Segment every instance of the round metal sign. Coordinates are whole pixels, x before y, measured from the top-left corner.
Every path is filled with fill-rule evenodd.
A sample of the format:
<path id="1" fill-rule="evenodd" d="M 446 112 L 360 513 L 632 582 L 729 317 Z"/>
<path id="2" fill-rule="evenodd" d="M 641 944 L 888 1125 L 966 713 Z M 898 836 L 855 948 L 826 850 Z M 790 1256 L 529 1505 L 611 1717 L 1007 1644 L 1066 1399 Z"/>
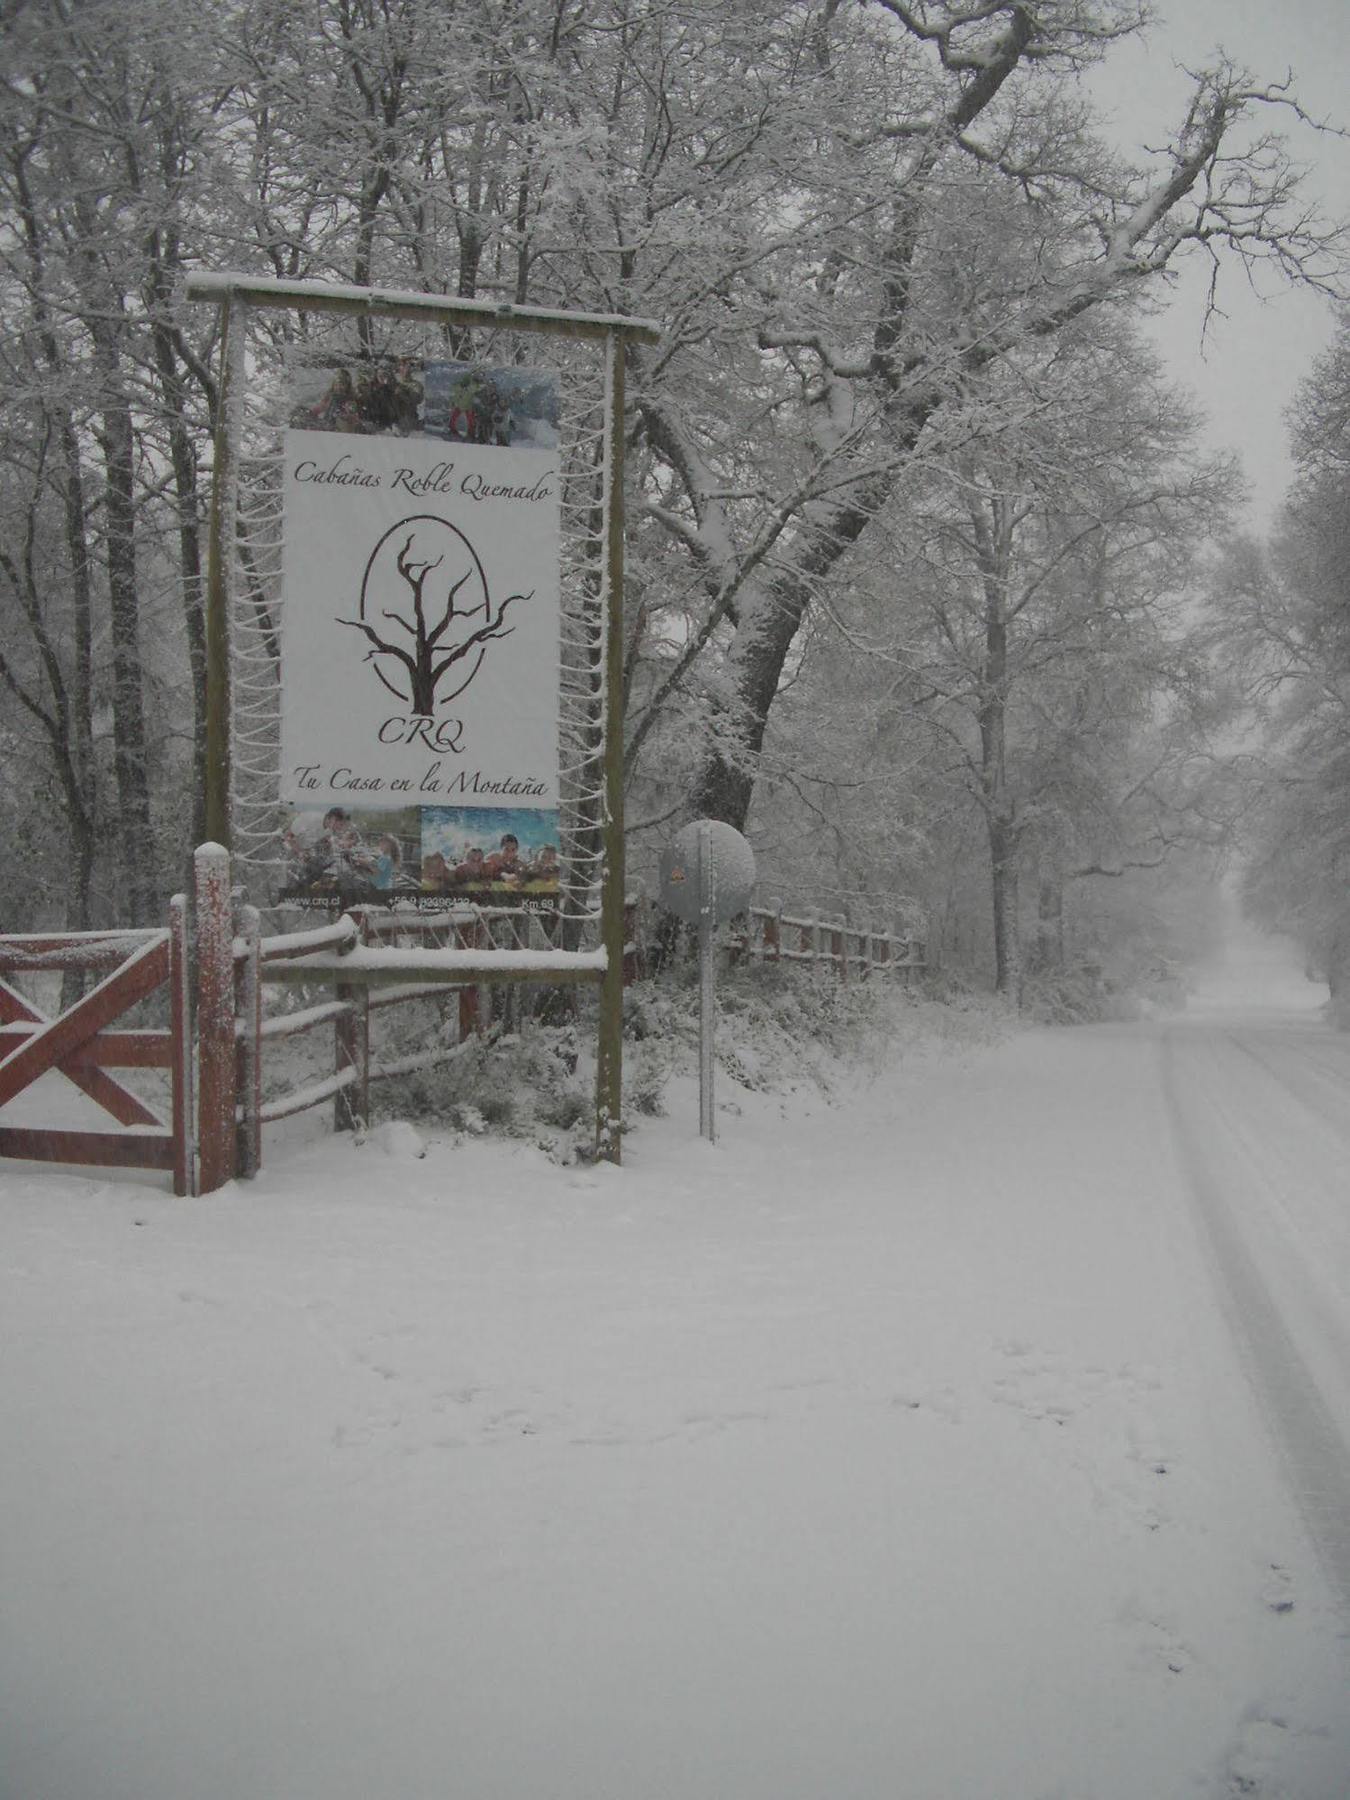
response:
<path id="1" fill-rule="evenodd" d="M 700 819 L 683 828 L 662 855 L 660 865 L 660 902 L 685 923 L 698 923 L 704 919 L 705 900 L 701 869 L 701 852 L 706 857 L 713 923 L 724 923 L 747 909 L 755 882 L 755 859 L 750 845 L 743 835 L 722 821 Z"/>

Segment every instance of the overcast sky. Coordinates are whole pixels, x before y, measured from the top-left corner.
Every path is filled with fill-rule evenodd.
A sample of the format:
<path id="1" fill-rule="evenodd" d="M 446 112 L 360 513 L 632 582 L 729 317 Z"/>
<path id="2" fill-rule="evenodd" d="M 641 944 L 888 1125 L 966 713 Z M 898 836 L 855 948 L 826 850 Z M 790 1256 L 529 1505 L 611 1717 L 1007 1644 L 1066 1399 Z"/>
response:
<path id="1" fill-rule="evenodd" d="M 1283 412 L 1315 356 L 1331 339 L 1334 316 L 1330 304 L 1308 292 L 1292 292 L 1273 272 L 1260 276 L 1260 293 L 1254 293 L 1238 268 L 1232 266 L 1220 288 L 1220 303 L 1227 317 L 1213 321 L 1203 346 L 1205 278 L 1198 269 L 1181 284 L 1155 332 L 1171 369 L 1195 393 L 1208 417 L 1210 442 L 1240 452 L 1252 489 L 1248 524 L 1263 529 L 1291 477 Z M 1302 107 L 1314 117 L 1350 128 L 1350 0 L 1157 0 L 1158 20 L 1146 38 L 1117 46 L 1093 84 L 1123 143 L 1158 142 L 1183 114 L 1189 87 L 1182 67 L 1206 65 L 1218 45 L 1263 81 L 1282 81 L 1292 69 Z M 1299 161 L 1308 167 L 1308 190 L 1336 219 L 1350 218 L 1350 140 L 1313 133 L 1285 114 L 1283 128 Z"/>

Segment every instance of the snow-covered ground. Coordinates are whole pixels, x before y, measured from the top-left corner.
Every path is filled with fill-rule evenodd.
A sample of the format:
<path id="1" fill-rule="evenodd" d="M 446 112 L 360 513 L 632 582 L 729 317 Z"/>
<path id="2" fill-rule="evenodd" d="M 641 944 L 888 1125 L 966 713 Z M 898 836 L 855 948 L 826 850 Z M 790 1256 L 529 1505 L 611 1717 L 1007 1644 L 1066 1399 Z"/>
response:
<path id="1" fill-rule="evenodd" d="M 697 1138 L 697 1095 L 677 1082 L 666 1119 L 640 1121 L 621 1168 L 561 1169 L 526 1147 L 378 1130 L 367 1143 L 295 1138 L 271 1148 L 263 1176 L 208 1200 L 175 1201 L 161 1185 L 11 1166 L 0 1178 L 0 1792 L 9 1800 L 1174 1800 L 1192 1796 L 1350 1797 L 1350 1180 L 1350 1045 L 1321 1025 L 1316 990 L 1268 946 L 1244 944 L 1181 1020 L 1024 1034 L 974 1048 L 907 1054 L 837 1105 L 730 1089 L 715 1147 Z"/>

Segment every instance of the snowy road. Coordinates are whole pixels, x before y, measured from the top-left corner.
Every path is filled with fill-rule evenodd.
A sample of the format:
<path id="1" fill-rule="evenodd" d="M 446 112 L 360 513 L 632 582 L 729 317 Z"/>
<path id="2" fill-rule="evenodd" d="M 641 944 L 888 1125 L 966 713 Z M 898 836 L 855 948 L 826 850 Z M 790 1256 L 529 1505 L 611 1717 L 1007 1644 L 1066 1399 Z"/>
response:
<path id="1" fill-rule="evenodd" d="M 436 1141 L 416 1160 L 402 1135 L 274 1152 L 258 1182 L 207 1202 L 175 1202 L 158 1187 L 11 1170 L 0 1196 L 0 1792 L 6 1800 L 1054 1800 L 1346 1800 L 1350 1795 L 1347 1514 L 1350 1425 L 1350 1045 L 1319 1022 L 1314 989 L 1276 969 L 1256 988 L 1219 969 L 1185 1018 L 935 1046 L 939 1014 L 916 1015 L 907 1052 L 837 1108 L 730 1090 L 718 1145 L 702 1143 L 690 1086 L 630 1139 L 624 1169 L 557 1169 L 529 1147 Z"/>
<path id="2" fill-rule="evenodd" d="M 1350 1040 L 1330 1036 L 1315 1020 L 1266 1022 L 1258 1018 L 1227 1027 L 1219 1020 L 1167 1032 L 1164 1045 L 1165 1081 L 1187 1189 L 1211 1262 L 1214 1281 L 1246 1370 L 1330 1585 L 1350 1620 Z"/>

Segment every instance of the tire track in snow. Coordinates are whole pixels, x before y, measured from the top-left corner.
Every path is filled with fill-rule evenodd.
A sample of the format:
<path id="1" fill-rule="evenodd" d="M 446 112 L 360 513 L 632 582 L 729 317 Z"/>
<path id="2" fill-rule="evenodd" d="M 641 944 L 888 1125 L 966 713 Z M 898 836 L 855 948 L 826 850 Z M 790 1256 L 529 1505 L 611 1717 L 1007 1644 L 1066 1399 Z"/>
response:
<path id="1" fill-rule="evenodd" d="M 1285 1324 L 1259 1266 L 1241 1235 L 1209 1144 L 1213 1132 L 1224 1125 L 1211 1107 L 1203 1111 L 1183 1101 L 1174 1037 L 1168 1033 L 1161 1045 L 1163 1087 L 1178 1158 L 1195 1217 L 1211 1260 L 1221 1304 L 1285 1468 L 1311 1540 L 1342 1613 L 1350 1621 L 1350 1448 Z"/>
<path id="2" fill-rule="evenodd" d="M 1350 1144 L 1350 1061 L 1337 1068 L 1290 1034 L 1280 1036 L 1279 1046 L 1282 1051 L 1291 1052 L 1295 1060 L 1293 1068 L 1287 1060 L 1282 1064 L 1260 1050 L 1247 1033 L 1227 1032 L 1225 1037 L 1242 1053 L 1257 1064 L 1282 1088 L 1316 1116 L 1319 1122 Z"/>

